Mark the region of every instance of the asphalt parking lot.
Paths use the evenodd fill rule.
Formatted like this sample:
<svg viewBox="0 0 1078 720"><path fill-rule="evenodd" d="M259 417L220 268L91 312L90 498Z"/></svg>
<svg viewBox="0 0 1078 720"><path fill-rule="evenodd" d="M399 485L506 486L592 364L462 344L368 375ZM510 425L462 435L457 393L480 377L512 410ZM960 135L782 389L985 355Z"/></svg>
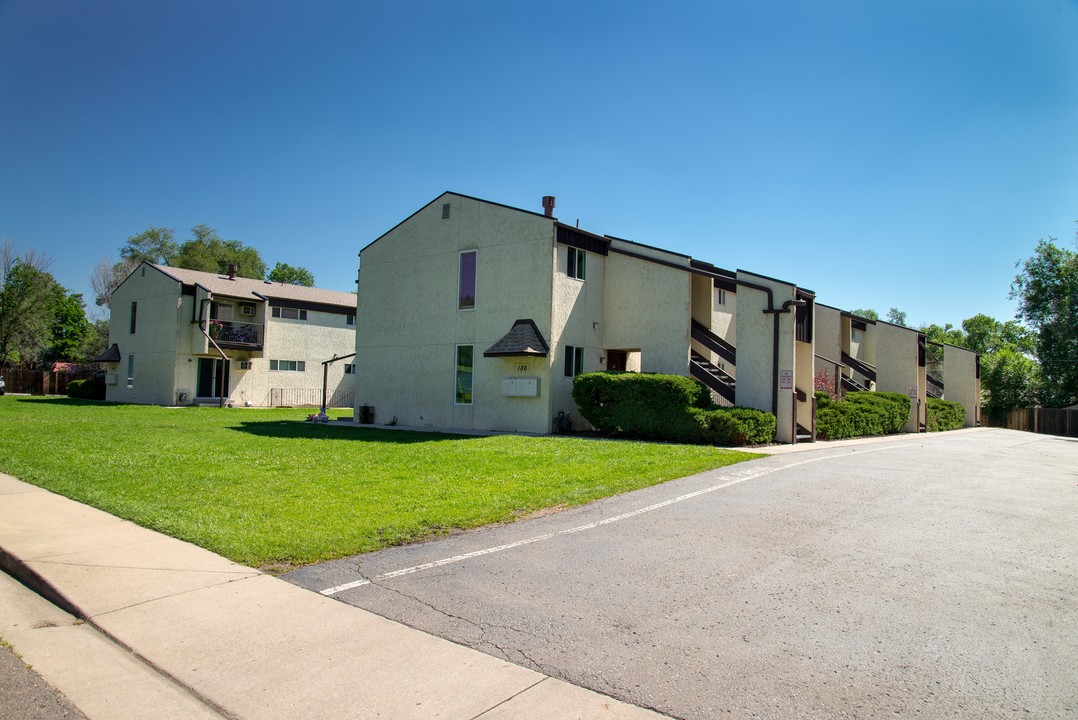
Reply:
<svg viewBox="0 0 1078 720"><path fill-rule="evenodd" d="M301 569L283 579L426 631L676 718L1077 717L1078 701L1078 441L1002 430L981 430L814 449L737 465L535 519Z"/></svg>

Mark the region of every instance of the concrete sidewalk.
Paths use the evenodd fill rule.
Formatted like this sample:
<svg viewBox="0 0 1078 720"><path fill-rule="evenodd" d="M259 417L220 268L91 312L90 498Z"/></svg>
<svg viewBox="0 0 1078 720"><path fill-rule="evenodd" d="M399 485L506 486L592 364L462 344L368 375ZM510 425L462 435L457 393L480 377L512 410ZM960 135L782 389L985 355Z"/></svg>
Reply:
<svg viewBox="0 0 1078 720"><path fill-rule="evenodd" d="M0 474L0 567L60 607L56 608L0 575L0 634L43 678L66 695L91 720L133 717L291 719L298 717L341 718L500 720L512 718L641 720L664 717L452 643L302 589L193 546Z"/></svg>

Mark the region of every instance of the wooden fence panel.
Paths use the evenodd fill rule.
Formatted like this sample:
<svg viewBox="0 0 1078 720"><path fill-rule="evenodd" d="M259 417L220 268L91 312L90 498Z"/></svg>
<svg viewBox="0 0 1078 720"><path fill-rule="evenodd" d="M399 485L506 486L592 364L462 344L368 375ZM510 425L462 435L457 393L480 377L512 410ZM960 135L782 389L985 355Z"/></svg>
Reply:
<svg viewBox="0 0 1078 720"><path fill-rule="evenodd" d="M8 368L0 373L4 377L6 386L5 390L9 393L39 395L66 395L69 383L75 380L90 379L94 376L93 372L72 373L68 372L56 372L18 368Z"/></svg>
<svg viewBox="0 0 1078 720"><path fill-rule="evenodd" d="M1005 417L992 423L993 426L1035 433L1069 437L1078 437L1078 410L1072 409L1046 408L1024 408L1010 411Z"/></svg>

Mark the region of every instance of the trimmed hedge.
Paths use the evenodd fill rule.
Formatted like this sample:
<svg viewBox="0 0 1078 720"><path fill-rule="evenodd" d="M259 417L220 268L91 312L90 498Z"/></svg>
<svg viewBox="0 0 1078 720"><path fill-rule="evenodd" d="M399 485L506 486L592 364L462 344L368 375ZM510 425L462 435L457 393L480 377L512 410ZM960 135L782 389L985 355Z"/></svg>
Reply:
<svg viewBox="0 0 1078 720"><path fill-rule="evenodd" d="M926 427L929 432L955 430L963 427L965 422L965 407L960 403L929 397L927 401L927 416Z"/></svg>
<svg viewBox="0 0 1078 720"><path fill-rule="evenodd" d="M709 392L703 384L685 376L647 373L596 372L579 375L574 381L573 396L583 417L600 431L608 435L694 444L736 445L768 443L773 440L776 427L775 415L750 408L720 408L714 405Z"/></svg>
<svg viewBox="0 0 1078 720"><path fill-rule="evenodd" d="M68 397L77 399L98 400L106 400L106 387L103 379L90 379L74 380L68 383L67 390Z"/></svg>
<svg viewBox="0 0 1078 720"><path fill-rule="evenodd" d="M853 437L885 435L899 432L908 420L911 403L910 398L900 393L859 391L847 393L840 401L818 402L816 421L817 438L835 440Z"/></svg>

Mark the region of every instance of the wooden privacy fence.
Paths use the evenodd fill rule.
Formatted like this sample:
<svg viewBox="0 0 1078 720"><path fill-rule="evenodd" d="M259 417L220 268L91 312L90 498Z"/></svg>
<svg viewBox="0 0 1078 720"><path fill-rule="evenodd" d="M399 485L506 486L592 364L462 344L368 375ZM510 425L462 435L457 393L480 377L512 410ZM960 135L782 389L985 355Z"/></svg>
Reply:
<svg viewBox="0 0 1078 720"><path fill-rule="evenodd" d="M0 371L0 375L4 378L6 386L5 391L11 393L38 395L66 395L69 383L75 380L90 379L94 377L94 372L57 372L19 368L7 368Z"/></svg>
<svg viewBox="0 0 1078 720"><path fill-rule="evenodd" d="M1078 409L1036 408L1026 408L1009 411L1003 418L994 419L989 423L993 426L1016 430L1068 437L1078 437Z"/></svg>

